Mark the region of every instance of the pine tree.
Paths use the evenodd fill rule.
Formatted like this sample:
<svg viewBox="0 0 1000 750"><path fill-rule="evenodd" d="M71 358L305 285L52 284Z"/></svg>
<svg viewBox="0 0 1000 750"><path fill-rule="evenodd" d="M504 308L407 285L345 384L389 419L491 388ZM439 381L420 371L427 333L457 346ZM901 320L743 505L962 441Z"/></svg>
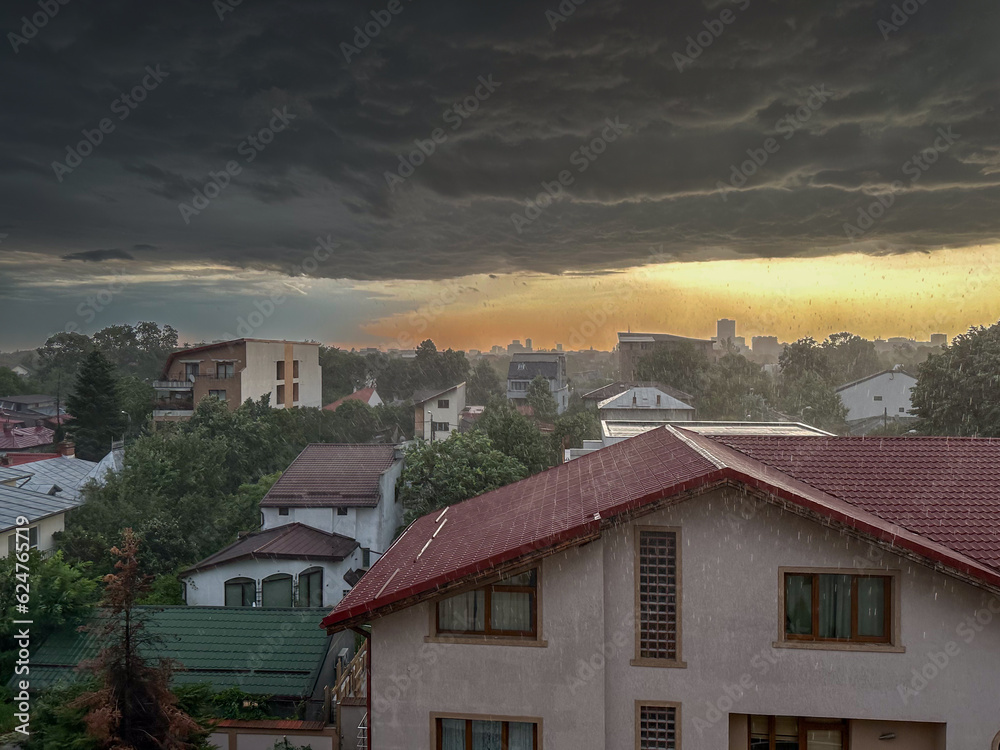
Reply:
<svg viewBox="0 0 1000 750"><path fill-rule="evenodd" d="M178 708L176 696L170 691L169 684L173 665L167 660L160 660L155 664L148 663L141 654L158 640L145 630L145 611L137 608L136 603L149 589L148 577L140 573L138 560L139 542L131 528L123 530L121 546L112 548L111 552L117 559L115 572L104 577L105 589L100 606L102 615L98 624L91 626L106 645L94 660L80 665L95 675L99 684L96 690L85 692L73 701L72 707L87 709L84 721L89 735L95 739L102 750L186 750L203 746L204 731L195 720Z"/></svg>
<svg viewBox="0 0 1000 750"><path fill-rule="evenodd" d="M77 455L83 459L96 461L102 458L110 451L112 440L122 437L125 427L125 419L113 365L96 349L88 353L79 370L74 390L67 400L67 410L73 419L67 423L67 429L75 442Z"/></svg>

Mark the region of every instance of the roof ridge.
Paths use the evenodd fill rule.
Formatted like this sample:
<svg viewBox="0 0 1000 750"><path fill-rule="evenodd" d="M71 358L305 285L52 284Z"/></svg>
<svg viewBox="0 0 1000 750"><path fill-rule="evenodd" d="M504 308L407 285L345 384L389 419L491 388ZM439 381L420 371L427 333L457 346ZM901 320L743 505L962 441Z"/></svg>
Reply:
<svg viewBox="0 0 1000 750"><path fill-rule="evenodd" d="M692 434L685 430L674 425L665 425L667 430L689 447L711 463L718 469L728 468L726 464L712 453L705 447L700 445L692 438Z"/></svg>

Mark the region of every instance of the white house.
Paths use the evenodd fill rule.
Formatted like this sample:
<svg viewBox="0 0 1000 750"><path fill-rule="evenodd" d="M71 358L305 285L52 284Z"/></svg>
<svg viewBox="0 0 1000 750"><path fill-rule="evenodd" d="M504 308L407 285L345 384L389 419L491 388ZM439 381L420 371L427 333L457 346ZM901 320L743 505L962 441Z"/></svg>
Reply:
<svg viewBox="0 0 1000 750"><path fill-rule="evenodd" d="M247 535L235 543L182 572L180 577L184 585L185 604L200 606L316 607L335 605L357 581L362 564L362 555L358 543L351 538L315 529L299 523L291 524Z"/></svg>
<svg viewBox="0 0 1000 750"><path fill-rule="evenodd" d="M655 387L643 386L636 386L624 390L598 403L599 420L661 421L665 422L694 421L696 411L694 407Z"/></svg>
<svg viewBox="0 0 1000 750"><path fill-rule="evenodd" d="M503 747L513 750L889 750L996 750L1000 737L1000 541L1000 443L990 440L769 436L708 437L670 425L416 520L323 623L330 633L369 624L368 746L374 750Z"/></svg>
<svg viewBox="0 0 1000 750"><path fill-rule="evenodd" d="M874 418L893 419L911 417L911 392L918 379L899 368L881 372L841 386L836 390L843 404L848 410L847 419L848 423Z"/></svg>
<svg viewBox="0 0 1000 750"><path fill-rule="evenodd" d="M0 475L0 558L11 554L23 543L42 552L48 552L55 548L54 534L65 530L65 516L71 510L79 506L82 501L75 495L64 496L59 493L47 494L24 489L14 485L24 481L28 471L18 467L0 467L4 470ZM18 528L24 529L18 539Z"/></svg>
<svg viewBox="0 0 1000 750"><path fill-rule="evenodd" d="M414 422L415 436L428 441L445 440L454 432L459 431L461 415L466 405L466 385L464 382L448 388L421 390L414 393L411 400L414 406Z"/></svg>
<svg viewBox="0 0 1000 750"><path fill-rule="evenodd" d="M309 444L291 464L261 501L262 527L265 531L296 522L328 533L337 534L357 541L362 551L362 567L366 569L387 550L395 537L403 519L402 504L396 499L395 484L403 469L403 452L394 446L383 444Z"/></svg>

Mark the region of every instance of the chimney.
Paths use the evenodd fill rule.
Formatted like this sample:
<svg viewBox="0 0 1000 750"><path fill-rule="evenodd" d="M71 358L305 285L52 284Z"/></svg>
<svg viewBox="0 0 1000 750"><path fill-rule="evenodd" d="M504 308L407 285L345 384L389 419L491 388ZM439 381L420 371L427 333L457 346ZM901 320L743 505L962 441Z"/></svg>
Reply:
<svg viewBox="0 0 1000 750"><path fill-rule="evenodd" d="M63 441L58 444L58 451L62 457L69 458L75 458L75 444L71 441Z"/></svg>

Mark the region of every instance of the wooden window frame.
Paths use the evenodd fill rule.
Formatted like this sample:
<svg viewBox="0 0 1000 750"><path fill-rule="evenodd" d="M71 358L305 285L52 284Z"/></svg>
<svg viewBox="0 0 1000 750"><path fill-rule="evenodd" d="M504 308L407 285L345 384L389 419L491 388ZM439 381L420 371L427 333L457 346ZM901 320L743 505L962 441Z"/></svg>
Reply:
<svg viewBox="0 0 1000 750"><path fill-rule="evenodd" d="M682 727L681 706L681 702L671 702L648 700L635 700L635 727L634 731L635 743L635 750L642 750L641 745L641 714L643 708L661 708L674 709L675 735L675 746L676 750L680 750L682 746Z"/></svg>
<svg viewBox="0 0 1000 750"><path fill-rule="evenodd" d="M642 525L633 525L634 569L634 658L629 661L632 666L671 668L686 668L687 664L682 659L682 535L680 527L670 526ZM676 653L673 659L645 657L641 655L641 646L640 561L641 536L642 532L654 532L671 533L675 535L676 601Z"/></svg>
<svg viewBox="0 0 1000 750"><path fill-rule="evenodd" d="M905 653L901 638L901 577L899 569L865 569L798 567L780 567L778 571L778 639L771 645L776 648L794 648L814 650L833 650ZM847 639L823 638L812 635L794 635L785 633L786 621L785 616L786 582L789 575L814 575L812 589L813 632L817 630L819 588L817 584L818 575L852 575L852 630L858 626L858 605L857 588L859 579L875 577L887 580L885 631L882 637L860 636Z"/></svg>
<svg viewBox="0 0 1000 750"><path fill-rule="evenodd" d="M800 750L805 750L808 731L817 729L821 730L835 728L841 730L843 739L842 750L850 750L850 724L848 719L820 720L804 717L786 717L795 718L798 724L798 739ZM776 720L778 716L765 716L768 720L768 740L770 750L774 750L777 741L776 732ZM747 748L753 739L752 722L752 716L764 716L761 714L747 714Z"/></svg>
<svg viewBox="0 0 1000 750"><path fill-rule="evenodd" d="M442 734L439 730L439 722L443 719L462 720L466 721L466 742L467 748L471 748L471 721L477 721L502 722L502 750L508 750L508 723L529 723L535 726L534 738L535 750L542 750L543 732L543 719L539 717L501 716L475 714L431 712L430 717L430 749L437 750L443 750L443 739Z"/></svg>
<svg viewBox="0 0 1000 750"><path fill-rule="evenodd" d="M437 408L441 409L445 409L450 408L450 399L438 399Z"/></svg>
<svg viewBox="0 0 1000 750"><path fill-rule="evenodd" d="M535 570L536 586L510 586L499 583L499 578L487 583L463 588L429 603L429 635L423 640L430 643L446 643L480 645L492 645L546 647L548 642L543 639L542 629L543 617L542 602L543 576L541 563L504 574L504 577L512 577ZM535 592L532 610L533 631L494 631L490 629L491 601L491 593L495 590L506 592ZM478 590L487 590L484 600L484 631L440 631L439 626L439 615L438 604L445 599Z"/></svg>
<svg viewBox="0 0 1000 750"><path fill-rule="evenodd" d="M285 360L275 360L276 367L275 372L275 380L281 382L286 379L285 366Z"/></svg>
<svg viewBox="0 0 1000 750"><path fill-rule="evenodd" d="M299 360L293 360L292 365L293 375L293 379L299 378Z"/></svg>
<svg viewBox="0 0 1000 750"><path fill-rule="evenodd" d="M292 387L292 395L293 403L300 401L299 390L299 382L293 382Z"/></svg>
<svg viewBox="0 0 1000 750"><path fill-rule="evenodd" d="M274 405L279 405L283 406L285 401L285 384L278 384L276 387L276 404Z"/></svg>

